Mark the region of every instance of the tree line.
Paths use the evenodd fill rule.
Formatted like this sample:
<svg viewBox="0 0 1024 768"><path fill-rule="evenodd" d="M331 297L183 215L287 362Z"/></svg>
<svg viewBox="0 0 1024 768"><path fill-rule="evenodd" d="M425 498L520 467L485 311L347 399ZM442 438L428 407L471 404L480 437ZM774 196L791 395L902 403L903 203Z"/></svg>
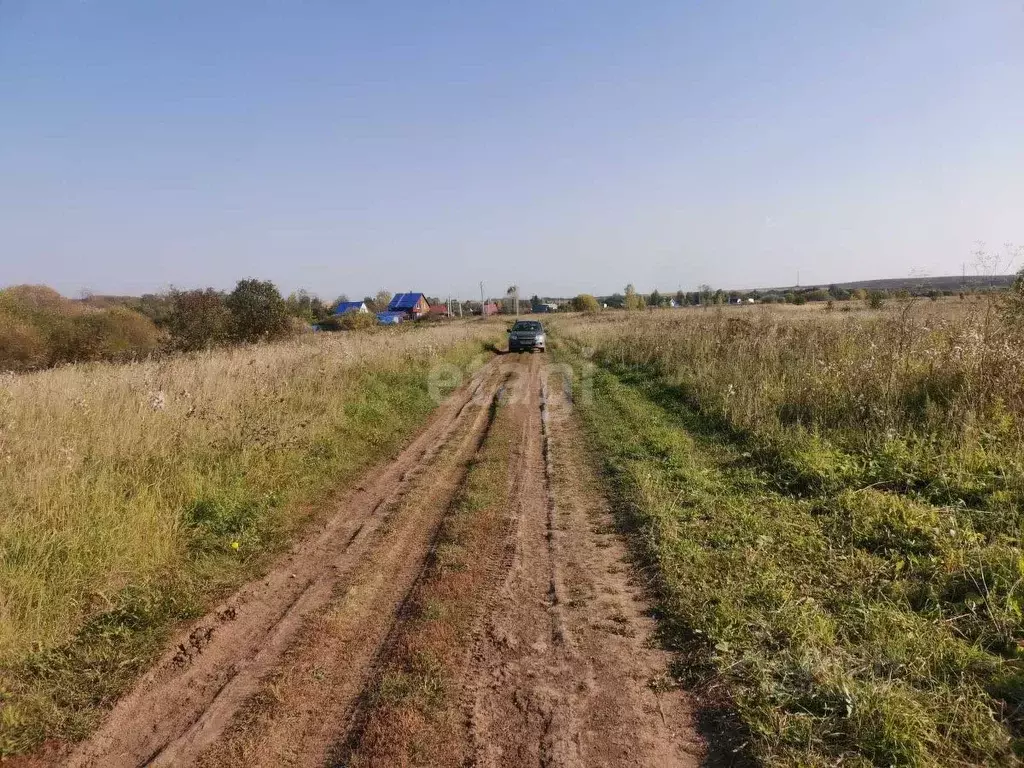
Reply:
<svg viewBox="0 0 1024 768"><path fill-rule="evenodd" d="M714 289L707 285L701 286L695 291L660 292L656 289L647 294L640 294L633 285L629 283L622 292L602 297L586 294L578 294L566 308L582 312L598 311L602 307L633 310L662 307L709 306L740 303L779 304L801 305L814 302L834 303L839 302L862 301L872 308L881 308L889 298L913 297L937 300L943 297L958 296L962 299L979 292L1004 291L1006 285L958 290L927 288L903 288L896 290L857 288L849 289L838 286L795 288L782 291L762 290L745 291Z"/></svg>
<svg viewBox="0 0 1024 768"><path fill-rule="evenodd" d="M25 371L78 362L107 361L127 361L165 352L195 351L218 346L283 339L308 328L309 324L329 320L334 306L303 290L284 297L272 281L243 279L229 292L208 288L186 290L172 289L165 293L131 297L68 299L47 286L22 285L0 290L0 370ZM367 300L372 307L390 301L390 295L383 291Z"/></svg>

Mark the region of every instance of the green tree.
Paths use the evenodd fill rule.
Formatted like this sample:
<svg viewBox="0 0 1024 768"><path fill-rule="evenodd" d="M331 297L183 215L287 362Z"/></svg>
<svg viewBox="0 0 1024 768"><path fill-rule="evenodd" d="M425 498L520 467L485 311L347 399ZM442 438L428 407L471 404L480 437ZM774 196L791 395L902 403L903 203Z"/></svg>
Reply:
<svg viewBox="0 0 1024 768"><path fill-rule="evenodd" d="M625 296L624 302L626 310L634 310L643 309L645 305L643 297L638 294L633 284L629 284L624 288Z"/></svg>
<svg viewBox="0 0 1024 768"><path fill-rule="evenodd" d="M374 297L364 299L367 303L368 308L372 311L380 312L386 310L392 299L392 294L384 289L380 289Z"/></svg>
<svg viewBox="0 0 1024 768"><path fill-rule="evenodd" d="M170 346L176 350L187 351L202 349L225 343L231 338L232 316L226 302L224 294L211 288L183 291L173 290L169 293L170 309L165 325L170 337Z"/></svg>
<svg viewBox="0 0 1024 768"><path fill-rule="evenodd" d="M286 301L288 314L309 323L319 322L327 318L330 313L327 306L316 296L302 289L289 295Z"/></svg>
<svg viewBox="0 0 1024 768"><path fill-rule="evenodd" d="M648 297L647 303L653 307L660 307L662 303L663 299L661 295L656 288Z"/></svg>
<svg viewBox="0 0 1024 768"><path fill-rule="evenodd" d="M159 327L163 327L167 325L172 306L171 296L167 294L144 294L137 300L137 305L133 307L137 311L148 317Z"/></svg>
<svg viewBox="0 0 1024 768"><path fill-rule="evenodd" d="M238 282L235 289L227 296L226 303L231 313L231 339L237 342L251 342L281 338L288 334L290 325L287 305L274 284L270 281L263 281L255 279L246 279Z"/></svg>
<svg viewBox="0 0 1024 768"><path fill-rule="evenodd" d="M593 295L587 294L579 294L572 300L573 310L580 312L586 312L591 313L599 311L600 307L598 300Z"/></svg>
<svg viewBox="0 0 1024 768"><path fill-rule="evenodd" d="M675 295L675 302L677 307L682 307L686 302L686 296L682 290L678 290Z"/></svg>

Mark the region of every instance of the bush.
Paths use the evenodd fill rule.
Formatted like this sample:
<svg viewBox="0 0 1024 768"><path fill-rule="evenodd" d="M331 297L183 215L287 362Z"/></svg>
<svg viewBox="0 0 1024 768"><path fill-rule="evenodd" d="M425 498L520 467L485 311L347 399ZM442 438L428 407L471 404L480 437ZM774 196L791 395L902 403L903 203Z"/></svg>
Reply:
<svg viewBox="0 0 1024 768"><path fill-rule="evenodd" d="M871 291L867 297L868 306L872 309L881 309L884 305L886 296L884 292L880 291Z"/></svg>
<svg viewBox="0 0 1024 768"><path fill-rule="evenodd" d="M106 312L85 314L79 319L78 324L96 339L94 360L125 361L145 357L157 351L160 347L161 335L155 325L146 317L134 311L121 307L116 307Z"/></svg>
<svg viewBox="0 0 1024 768"><path fill-rule="evenodd" d="M230 338L232 327L232 318L223 294L211 288L185 291L171 291L171 308L167 322L167 328L170 335L170 344L173 349L184 351L203 349L226 342Z"/></svg>
<svg viewBox="0 0 1024 768"><path fill-rule="evenodd" d="M321 322L319 325L322 330L335 331L346 331L371 329L377 327L377 319L375 314L367 312L365 313L352 311L341 315L334 315Z"/></svg>
<svg viewBox="0 0 1024 768"><path fill-rule="evenodd" d="M69 318L51 332L49 340L50 364L103 361L125 361L144 357L159 349L160 333L149 319L128 309L118 307L110 310L89 312Z"/></svg>
<svg viewBox="0 0 1024 768"><path fill-rule="evenodd" d="M17 285L0 291L0 304L17 310L21 313L44 312L67 312L73 310L69 305L73 303L48 286L36 285Z"/></svg>
<svg viewBox="0 0 1024 768"><path fill-rule="evenodd" d="M0 366L12 370L22 371L66 363L108 360L116 361L140 358L158 350L161 334L149 318L125 307L96 308L65 298L46 286L16 286L0 292Z"/></svg>
<svg viewBox="0 0 1024 768"><path fill-rule="evenodd" d="M32 325L0 312L0 369L5 370L21 371L41 367L47 363L48 353L46 341L42 334Z"/></svg>
<svg viewBox="0 0 1024 768"><path fill-rule="evenodd" d="M1000 308L1003 319L1008 328L1018 331L1024 330L1024 268L1018 272L1010 289L1002 299Z"/></svg>
<svg viewBox="0 0 1024 768"><path fill-rule="evenodd" d="M587 294L579 294L574 298L572 302L574 310L580 312L587 312L591 313L599 311L600 307L599 303L593 295Z"/></svg>
<svg viewBox="0 0 1024 768"><path fill-rule="evenodd" d="M262 281L254 279L246 279L238 282L237 286L227 298L226 302L231 314L231 339L237 342L252 342L282 338L289 335L291 327L286 304L275 285L270 281Z"/></svg>

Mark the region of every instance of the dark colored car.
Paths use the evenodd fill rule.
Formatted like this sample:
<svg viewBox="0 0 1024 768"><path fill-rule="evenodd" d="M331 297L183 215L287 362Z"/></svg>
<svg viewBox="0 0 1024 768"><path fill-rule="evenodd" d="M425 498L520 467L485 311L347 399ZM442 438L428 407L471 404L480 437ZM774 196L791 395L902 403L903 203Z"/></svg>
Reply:
<svg viewBox="0 0 1024 768"><path fill-rule="evenodd" d="M545 332L543 326L540 322L531 320L518 320L508 332L508 345L510 353L538 349L543 353L545 349Z"/></svg>

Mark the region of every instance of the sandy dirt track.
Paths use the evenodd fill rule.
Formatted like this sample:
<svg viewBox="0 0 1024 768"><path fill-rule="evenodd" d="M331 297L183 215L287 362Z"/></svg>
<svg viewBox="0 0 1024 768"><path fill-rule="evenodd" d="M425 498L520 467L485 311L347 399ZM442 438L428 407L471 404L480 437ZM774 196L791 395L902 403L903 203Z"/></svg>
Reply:
<svg viewBox="0 0 1024 768"><path fill-rule="evenodd" d="M653 627L585 448L562 377L549 371L545 355L501 355L443 403L422 433L393 461L373 471L346 496L324 526L291 549L265 578L247 585L187 631L111 713L99 732L57 763L82 768L156 765L330 766L347 763L366 696L421 573L439 527L490 430L496 399L512 416L515 434L506 488L509 519L506 563L497 563L480 608L473 644L465 649L459 702L467 752L458 762L479 766L696 766L705 762L706 748L695 727L692 702L667 678L668 657L651 642Z"/></svg>
<svg viewBox="0 0 1024 768"><path fill-rule="evenodd" d="M474 764L481 766L687 766L700 764L705 749L696 734L689 703L677 688L665 685L668 659L649 644L652 627L644 614L637 588L630 582L623 546L612 531L611 517L582 452L584 447L570 413L571 402L561 377L549 375L531 363L525 397L519 405L522 434L512 472L513 492L509 500L516 518L514 559L477 642L467 680L471 691Z"/></svg>

